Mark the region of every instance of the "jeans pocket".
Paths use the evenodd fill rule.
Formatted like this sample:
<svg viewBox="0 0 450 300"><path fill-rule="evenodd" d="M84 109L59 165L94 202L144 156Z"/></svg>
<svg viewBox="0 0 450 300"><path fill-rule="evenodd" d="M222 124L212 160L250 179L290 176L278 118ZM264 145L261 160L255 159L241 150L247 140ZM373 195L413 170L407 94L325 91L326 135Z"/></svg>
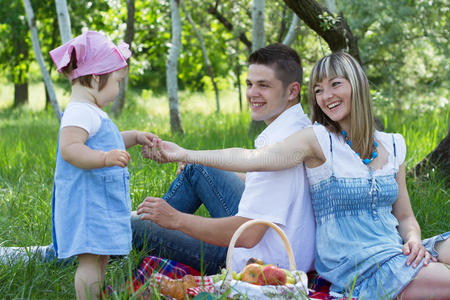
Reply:
<svg viewBox="0 0 450 300"><path fill-rule="evenodd" d="M109 175L104 177L105 183L105 191L106 199L107 215L112 218L129 217L131 209L131 203L129 193L129 174L127 173L117 175Z"/></svg>

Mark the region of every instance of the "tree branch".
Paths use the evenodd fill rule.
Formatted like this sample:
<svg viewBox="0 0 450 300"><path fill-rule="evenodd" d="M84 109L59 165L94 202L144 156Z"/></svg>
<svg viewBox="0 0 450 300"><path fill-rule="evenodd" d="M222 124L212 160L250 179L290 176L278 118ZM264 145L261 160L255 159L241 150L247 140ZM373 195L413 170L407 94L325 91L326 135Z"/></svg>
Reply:
<svg viewBox="0 0 450 300"><path fill-rule="evenodd" d="M337 18L324 7L314 0L283 0L297 15L309 27L325 40L333 52L341 50L346 50L361 63L361 61L357 45L357 38L353 36L351 31L343 16L341 15ZM333 18L324 18L328 16Z"/></svg>
<svg viewBox="0 0 450 300"><path fill-rule="evenodd" d="M210 5L208 9L208 13L212 15L220 22L224 25L227 30L232 32L234 28L233 24L223 15L218 11L217 6L214 6ZM249 50L251 50L252 46L251 40L250 42L243 31L239 33L239 39L242 43L246 45Z"/></svg>

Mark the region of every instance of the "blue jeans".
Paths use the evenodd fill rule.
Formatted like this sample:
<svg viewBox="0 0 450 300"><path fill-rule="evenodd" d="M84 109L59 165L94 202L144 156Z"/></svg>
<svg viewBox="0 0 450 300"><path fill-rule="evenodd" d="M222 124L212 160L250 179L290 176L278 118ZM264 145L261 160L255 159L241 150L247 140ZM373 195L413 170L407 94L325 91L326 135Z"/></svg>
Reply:
<svg viewBox="0 0 450 300"><path fill-rule="evenodd" d="M244 183L236 174L200 165L187 165L171 185L168 191L163 197L169 204L178 210L187 213L194 213L203 203L212 218L216 218L232 216L237 213L240 199L244 189ZM218 273L225 263L227 248L212 245L193 238L179 231L166 229L159 226L150 221L143 221L133 212L131 218L131 224L133 235L133 248L144 251L149 254L174 260L190 266L207 274ZM52 244L48 246L39 247L37 251L44 261L53 261L56 257ZM57 261L62 263L70 261L66 259Z"/></svg>
<svg viewBox="0 0 450 300"><path fill-rule="evenodd" d="M236 174L200 165L187 165L171 185L168 191L163 197L170 205L181 212L193 214L203 203L212 218L216 218L232 216L237 213L240 199L244 189L244 183ZM174 260L203 271L207 274L218 273L225 263L227 248L212 245L193 238L179 231L165 229L149 221L143 221L133 212L131 219L131 223L133 234L133 246L137 249L145 249L149 254Z"/></svg>

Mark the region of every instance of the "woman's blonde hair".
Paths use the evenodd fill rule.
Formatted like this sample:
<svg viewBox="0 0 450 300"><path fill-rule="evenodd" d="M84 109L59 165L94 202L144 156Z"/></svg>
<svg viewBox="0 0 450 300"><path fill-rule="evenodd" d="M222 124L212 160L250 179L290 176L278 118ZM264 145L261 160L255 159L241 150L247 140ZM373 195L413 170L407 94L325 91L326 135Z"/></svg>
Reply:
<svg viewBox="0 0 450 300"><path fill-rule="evenodd" d="M375 127L369 88L368 80L360 64L350 55L344 52L336 52L324 57L315 64L310 75L309 88L309 103L312 115L312 119L313 123L317 121L333 132L338 133L342 130L337 122L330 119L321 109L317 103L314 90L315 85L320 82L325 78L333 78L338 76L347 79L350 83L352 91L351 98L351 120L349 137L352 143L352 147L356 152L360 153L362 158L369 157L373 150L373 136Z"/></svg>

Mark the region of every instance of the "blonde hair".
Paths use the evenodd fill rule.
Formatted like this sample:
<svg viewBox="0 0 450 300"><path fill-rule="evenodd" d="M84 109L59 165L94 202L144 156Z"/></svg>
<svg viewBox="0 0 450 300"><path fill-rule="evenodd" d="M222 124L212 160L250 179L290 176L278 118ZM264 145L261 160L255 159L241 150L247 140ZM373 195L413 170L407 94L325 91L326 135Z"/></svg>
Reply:
<svg viewBox="0 0 450 300"><path fill-rule="evenodd" d="M310 75L309 88L309 103L312 115L312 121L320 123L326 127L332 132L337 133L341 133L341 129L338 123L330 119L321 109L317 103L314 91L314 86L325 78L342 77L349 81L352 89L351 100L351 120L349 137L352 143L352 148L357 152L361 154L361 158L369 157L374 148L373 141L373 136L375 127L369 88L369 84L366 76L362 68L356 60L350 55L344 52L336 52L324 57L315 64Z"/></svg>

